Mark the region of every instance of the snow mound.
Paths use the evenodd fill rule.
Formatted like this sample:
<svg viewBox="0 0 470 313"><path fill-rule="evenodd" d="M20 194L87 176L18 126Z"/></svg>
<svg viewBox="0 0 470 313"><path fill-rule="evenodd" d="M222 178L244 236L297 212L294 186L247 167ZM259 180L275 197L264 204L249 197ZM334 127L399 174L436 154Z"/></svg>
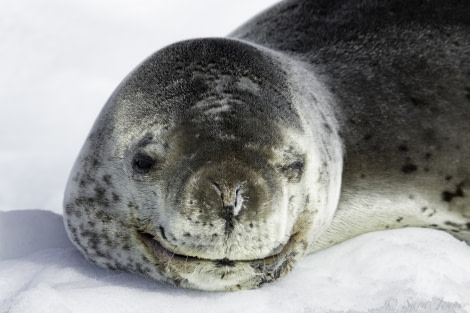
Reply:
<svg viewBox="0 0 470 313"><path fill-rule="evenodd" d="M140 312L251 312L441 312L465 312L470 310L470 265L470 248L446 233L428 229L411 228L366 234L306 257L293 272L283 279L260 289L227 293L186 290L164 285L137 275L106 270L89 263L73 246L67 238L60 215L47 211L30 210L20 211L0 212L0 312L20 313L27 312Z"/></svg>

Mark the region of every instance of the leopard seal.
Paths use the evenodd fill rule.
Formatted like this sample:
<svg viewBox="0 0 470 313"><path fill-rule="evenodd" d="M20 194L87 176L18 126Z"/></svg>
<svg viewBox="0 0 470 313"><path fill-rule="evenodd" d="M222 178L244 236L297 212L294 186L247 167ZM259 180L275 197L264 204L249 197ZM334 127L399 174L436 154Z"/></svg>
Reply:
<svg viewBox="0 0 470 313"><path fill-rule="evenodd" d="M72 169L64 198L64 221L70 239L88 259L102 267L139 273L160 281L183 287L206 290L232 290L256 288L284 276L307 254L370 231L412 226L444 230L465 241L470 242L470 22L470 4L467 0L446 2L438 1L370 1L293 0L281 2L246 23L226 38L202 38L175 43L153 54L128 75L112 94L96 121Z"/></svg>

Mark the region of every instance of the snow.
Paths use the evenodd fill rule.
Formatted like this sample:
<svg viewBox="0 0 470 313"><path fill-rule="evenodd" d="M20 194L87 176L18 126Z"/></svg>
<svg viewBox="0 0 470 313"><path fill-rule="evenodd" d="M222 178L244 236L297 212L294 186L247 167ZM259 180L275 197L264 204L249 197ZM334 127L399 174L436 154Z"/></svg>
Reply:
<svg viewBox="0 0 470 313"><path fill-rule="evenodd" d="M307 257L284 279L257 290L226 293L214 293L180 289L160 284L140 276L101 269L85 260L68 240L62 223L61 208L62 195L71 166L93 122L107 98L123 77L143 59L163 46L182 39L225 35L250 17L271 4L272 0L251 1L183 0L173 1L127 0L104 1L86 0L2 0L0 4L0 99L1 106L0 123L0 312L275 312L470 312L470 247L447 234L429 229L404 229L366 234Z"/></svg>
<svg viewBox="0 0 470 313"><path fill-rule="evenodd" d="M127 273L115 272L99 268L85 260L69 241L63 228L61 216L45 210L0 212L0 295L0 312L218 312L375 312L464 312L469 310L470 270L468 263L470 252L468 246L445 233L427 229L412 228L366 234L312 255L305 258L293 272L280 281L256 290L226 293L186 290L160 284L145 278Z"/></svg>

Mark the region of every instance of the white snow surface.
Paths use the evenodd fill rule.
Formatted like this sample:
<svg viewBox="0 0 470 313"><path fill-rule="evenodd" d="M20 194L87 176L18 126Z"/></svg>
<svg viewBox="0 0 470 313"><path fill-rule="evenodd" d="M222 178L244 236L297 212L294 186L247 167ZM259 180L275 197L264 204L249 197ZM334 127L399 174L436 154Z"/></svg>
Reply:
<svg viewBox="0 0 470 313"><path fill-rule="evenodd" d="M130 0L101 1L91 0L1 0L0 5L0 307L0 312L140 312L284 312L470 312L470 247L445 233L433 230L412 228L366 234L306 257L288 276L261 289L228 293L207 292L179 289L135 275L104 270L88 262L68 240L62 222L62 195L71 166L96 116L109 95L126 74L146 57L167 44L180 40L198 37L224 36L250 17L272 4L273 0L246 0L228 1L206 0L174 0L170 1Z"/></svg>

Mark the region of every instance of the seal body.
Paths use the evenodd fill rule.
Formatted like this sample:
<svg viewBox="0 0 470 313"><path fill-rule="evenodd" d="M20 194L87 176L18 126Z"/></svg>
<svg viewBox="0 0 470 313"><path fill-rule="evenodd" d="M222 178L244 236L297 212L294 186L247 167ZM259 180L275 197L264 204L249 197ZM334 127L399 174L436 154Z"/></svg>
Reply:
<svg viewBox="0 0 470 313"><path fill-rule="evenodd" d="M405 6L398 1L297 1L282 2L251 20L226 38L206 38L176 43L152 55L125 78L102 110L72 170L64 201L64 218L69 237L88 259L103 267L140 273L161 281L184 287L208 290L230 290L255 288L287 274L304 255L368 231L409 226L428 227L445 230L463 240L470 241L470 146L470 4L465 1L408 1Z"/></svg>

